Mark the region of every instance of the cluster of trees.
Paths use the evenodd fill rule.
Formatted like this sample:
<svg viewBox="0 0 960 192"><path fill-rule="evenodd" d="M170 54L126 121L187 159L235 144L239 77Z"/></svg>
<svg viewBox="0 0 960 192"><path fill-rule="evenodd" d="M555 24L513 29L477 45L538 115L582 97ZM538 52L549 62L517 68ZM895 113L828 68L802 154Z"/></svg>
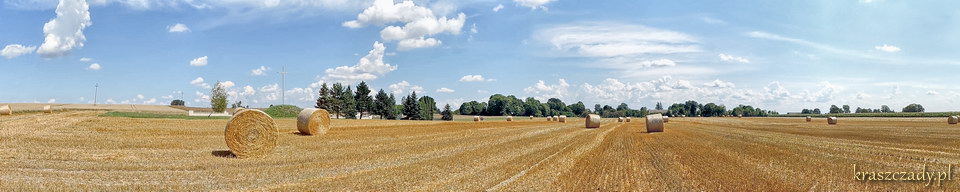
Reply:
<svg viewBox="0 0 960 192"><path fill-rule="evenodd" d="M779 114L778 112L774 111L765 110L748 105L740 105L730 110L726 110L726 106L713 103L701 104L693 100L682 103L677 103L668 107L667 111L667 115L672 116L679 116L684 115L690 117L702 116L705 117L716 117L728 115L732 115L736 116L740 115L750 117L764 117L773 114ZM658 103L658 110L662 110L662 104Z"/></svg>
<svg viewBox="0 0 960 192"><path fill-rule="evenodd" d="M522 100L513 95L507 96L500 94L496 94L489 97L488 102L480 102L476 101L464 102L457 111L460 115L476 115L499 116L507 115L520 116L534 116L538 117L559 115L574 116L584 116L590 112L581 101L567 106L562 100L555 98L549 98L545 104L538 100L532 97L528 97Z"/></svg>
<svg viewBox="0 0 960 192"><path fill-rule="evenodd" d="M846 113L894 113L896 112L886 105L883 105L878 109L862 108L858 107L852 112L849 105L843 105L839 107L832 104L828 112L833 114ZM922 105L918 104L910 104L903 108L902 112L923 112L925 111ZM812 110L808 109L803 109L800 114L821 114L820 108L816 108Z"/></svg>
<svg viewBox="0 0 960 192"><path fill-rule="evenodd" d="M173 106L184 106L185 104L186 103L182 100L179 99L171 101L170 105Z"/></svg>
<svg viewBox="0 0 960 192"><path fill-rule="evenodd" d="M621 103L615 108L611 107L613 106L605 105L601 106L600 104L594 104L594 112L602 117L608 118L619 117L642 117L647 115L650 113L646 107L642 107L638 110L636 109L632 109L625 103Z"/></svg>
<svg viewBox="0 0 960 192"><path fill-rule="evenodd" d="M341 83L335 83L329 88L325 82L321 86L315 107L329 111L338 118L342 117L350 119L359 118L363 118L364 114L379 116L380 119L389 119L393 120L397 119L412 120L433 120L433 115L440 111L436 107L436 103L434 98L428 96L418 97L414 91L410 95L404 96L401 100L401 104L397 105L395 96L392 93L388 94L381 88L374 96L370 96L371 91L366 83L362 81L357 85L355 92L349 84L345 86ZM452 120L452 111L451 116L448 120Z"/></svg>

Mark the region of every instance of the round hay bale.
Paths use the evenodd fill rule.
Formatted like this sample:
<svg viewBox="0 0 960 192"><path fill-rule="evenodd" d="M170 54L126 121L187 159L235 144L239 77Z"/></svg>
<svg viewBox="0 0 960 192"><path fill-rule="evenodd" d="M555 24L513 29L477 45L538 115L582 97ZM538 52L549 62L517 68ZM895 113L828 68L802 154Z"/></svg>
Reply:
<svg viewBox="0 0 960 192"><path fill-rule="evenodd" d="M958 121L960 121L960 117L956 116L952 116L948 117L948 124L958 124Z"/></svg>
<svg viewBox="0 0 960 192"><path fill-rule="evenodd" d="M322 109L314 108L306 108L301 111L298 115L297 122L297 127L300 133L307 135L322 135L326 133L330 128L330 124L331 122L329 114L326 110Z"/></svg>
<svg viewBox="0 0 960 192"><path fill-rule="evenodd" d="M225 130L225 137L226 143L232 153L238 158L261 157L272 153L277 144L277 139L279 135L277 126L273 119L267 114L259 110L251 109L244 110L236 114L228 120Z"/></svg>
<svg viewBox="0 0 960 192"><path fill-rule="evenodd" d="M625 122L631 122L631 117L626 117L625 120Z"/></svg>
<svg viewBox="0 0 960 192"><path fill-rule="evenodd" d="M46 113L53 113L53 111L51 105L45 105L43 108L43 112Z"/></svg>
<svg viewBox="0 0 960 192"><path fill-rule="evenodd" d="M481 116L479 117L480 121L483 121L485 119L483 118L485 117Z"/></svg>
<svg viewBox="0 0 960 192"><path fill-rule="evenodd" d="M566 122L567 116L563 116L563 115L559 117L559 122L564 123Z"/></svg>
<svg viewBox="0 0 960 192"><path fill-rule="evenodd" d="M833 125L838 123L838 118L836 117L828 117L827 120L828 120L828 124Z"/></svg>
<svg viewBox="0 0 960 192"><path fill-rule="evenodd" d="M12 115L12 108L8 105L2 105L4 106L0 106L0 115Z"/></svg>
<svg viewBox="0 0 960 192"><path fill-rule="evenodd" d="M586 118L585 119L585 127L588 128L599 128L600 126L601 118L599 115L593 114L588 114Z"/></svg>
<svg viewBox="0 0 960 192"><path fill-rule="evenodd" d="M529 119L533 120L534 118L534 116L529 116Z"/></svg>
<svg viewBox="0 0 960 192"><path fill-rule="evenodd" d="M481 120L480 116L474 116L473 119L473 121L478 122Z"/></svg>
<svg viewBox="0 0 960 192"><path fill-rule="evenodd" d="M808 116L806 118L806 122L811 122L812 121L812 117Z"/></svg>
<svg viewBox="0 0 960 192"><path fill-rule="evenodd" d="M741 114L736 116L739 118L742 118L744 116Z"/></svg>
<svg viewBox="0 0 960 192"><path fill-rule="evenodd" d="M618 117L618 122L624 122L624 118L622 117Z"/></svg>
<svg viewBox="0 0 960 192"><path fill-rule="evenodd" d="M663 116L659 114L652 114L654 115L650 115L646 116L646 125L647 131L648 133L657 132L663 132L664 130L664 123Z"/></svg>
<svg viewBox="0 0 960 192"><path fill-rule="evenodd" d="M552 121L552 117L551 116L547 116L546 119L548 121Z"/></svg>
<svg viewBox="0 0 960 192"><path fill-rule="evenodd" d="M664 123L668 123L669 121L669 116L662 116L663 121Z"/></svg>
<svg viewBox="0 0 960 192"><path fill-rule="evenodd" d="M507 116L506 119L506 121L513 121L513 116Z"/></svg>
<svg viewBox="0 0 960 192"><path fill-rule="evenodd" d="M679 117L683 118L687 116L686 115L682 115Z"/></svg>

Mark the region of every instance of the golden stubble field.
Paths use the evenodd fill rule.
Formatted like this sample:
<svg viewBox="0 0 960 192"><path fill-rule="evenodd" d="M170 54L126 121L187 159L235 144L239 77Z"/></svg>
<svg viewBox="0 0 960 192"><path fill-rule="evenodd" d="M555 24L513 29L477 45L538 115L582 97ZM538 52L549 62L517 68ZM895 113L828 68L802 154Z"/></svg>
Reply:
<svg viewBox="0 0 960 192"><path fill-rule="evenodd" d="M277 119L281 134L277 151L269 157L254 159L232 159L224 142L223 127L227 120L141 119L97 116L97 111L70 111L51 114L25 113L0 117L0 182L0 191L122 190L234 190L401 191L471 191L492 190L515 191L742 191L959 190L960 181L944 181L942 187L926 186L924 182L879 181L855 181L853 163L867 171L916 171L926 164L933 170L945 171L947 164L960 165L960 126L947 124L942 118L879 118L841 119L840 125L828 126L822 118L808 123L799 118L672 118L664 133L646 134L642 118L629 123L617 123L615 119L606 119L600 129L583 129L583 119L573 118L567 123L548 122L539 117L534 120L469 122L350 120L334 120L331 131L321 136L304 136L296 133L295 119Z"/></svg>

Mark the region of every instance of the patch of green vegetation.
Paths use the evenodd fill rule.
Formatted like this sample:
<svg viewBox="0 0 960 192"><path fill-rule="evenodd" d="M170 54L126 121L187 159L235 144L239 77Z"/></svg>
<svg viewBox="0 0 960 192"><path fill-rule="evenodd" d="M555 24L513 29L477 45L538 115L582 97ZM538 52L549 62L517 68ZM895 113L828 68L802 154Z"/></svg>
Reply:
<svg viewBox="0 0 960 192"><path fill-rule="evenodd" d="M808 116L815 117L946 117L954 115L958 115L959 112L900 112L896 113L839 113L817 114L792 114L770 115L776 117L804 117Z"/></svg>
<svg viewBox="0 0 960 192"><path fill-rule="evenodd" d="M179 115L171 114L144 113L138 112L120 112L113 111L105 113L98 115L101 117L117 117L140 118L153 118L176 119L185 119L189 120L194 119L228 119L231 117L218 117L196 116Z"/></svg>
<svg viewBox="0 0 960 192"><path fill-rule="evenodd" d="M290 105L275 105L263 111L272 117L276 118L297 117L299 113L303 109L296 106Z"/></svg>

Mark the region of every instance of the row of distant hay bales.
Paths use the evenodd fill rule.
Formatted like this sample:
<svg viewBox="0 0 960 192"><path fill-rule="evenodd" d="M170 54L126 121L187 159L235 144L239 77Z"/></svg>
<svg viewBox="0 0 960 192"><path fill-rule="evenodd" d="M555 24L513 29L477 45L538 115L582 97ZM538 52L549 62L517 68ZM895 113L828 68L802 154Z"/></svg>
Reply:
<svg viewBox="0 0 960 192"><path fill-rule="evenodd" d="M272 153L276 146L279 135L278 127L273 118L261 110L240 108L236 110L234 115L229 119L225 128L225 140L232 153L238 158L259 157ZM326 133L330 128L330 117L328 112L323 109L310 108L302 110L298 115L297 120L297 128L300 133L304 135L321 135Z"/></svg>
<svg viewBox="0 0 960 192"><path fill-rule="evenodd" d="M0 107L0 115L13 115L13 109L11 106L7 105L3 105L1 106ZM42 112L45 113L53 113L53 107L50 105L45 105L44 107L43 105Z"/></svg>
<svg viewBox="0 0 960 192"><path fill-rule="evenodd" d="M653 114L645 116L646 124L646 128L648 133L660 132L664 132L664 124L669 121L669 117L658 114ZM599 115L593 114L588 114L585 120L585 128L599 128L602 119ZM617 120L619 122L631 122L633 118L629 117L618 117Z"/></svg>

